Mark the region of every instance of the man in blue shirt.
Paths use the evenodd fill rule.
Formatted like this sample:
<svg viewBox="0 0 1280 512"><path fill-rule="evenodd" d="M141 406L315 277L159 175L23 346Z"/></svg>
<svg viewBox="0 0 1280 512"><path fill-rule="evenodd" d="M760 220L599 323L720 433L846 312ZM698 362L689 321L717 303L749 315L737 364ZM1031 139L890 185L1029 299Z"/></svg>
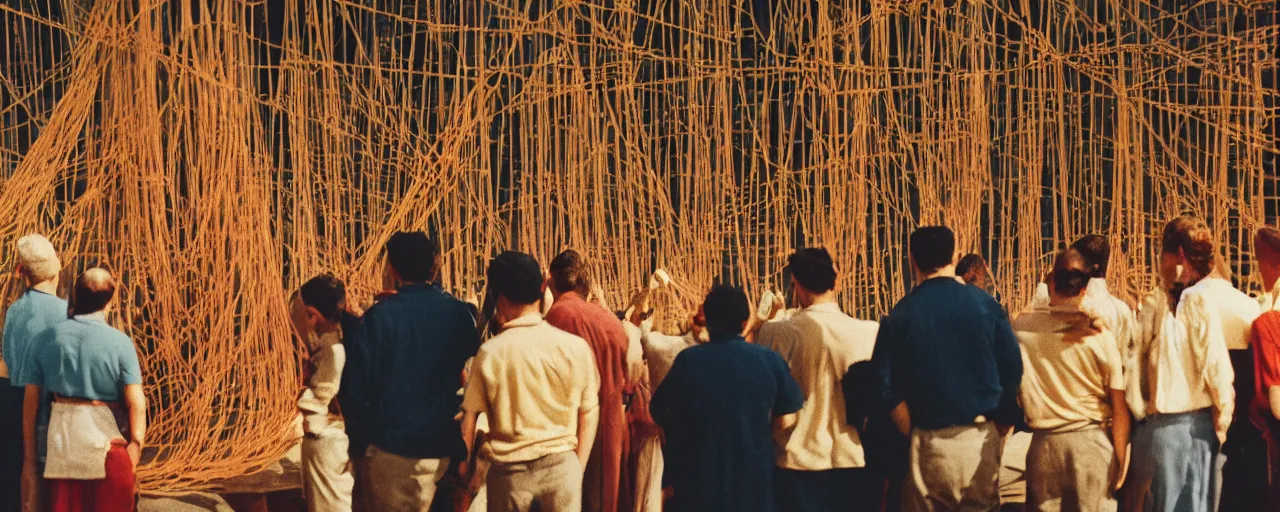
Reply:
<svg viewBox="0 0 1280 512"><path fill-rule="evenodd" d="M998 478L1004 426L1015 423L1020 414L1016 401L1022 375L1020 348L1001 305L981 289L962 284L955 278L955 235L946 227L922 227L911 234L909 250L917 286L896 305L881 325L872 359L880 378L882 399L898 429L911 437L909 471L904 487L903 509L910 510L996 509L999 505Z"/></svg>
<svg viewBox="0 0 1280 512"><path fill-rule="evenodd" d="M348 368L352 373L342 384L350 388L342 403L351 415L359 415L360 437L369 444L357 476L368 510L428 510L438 483L448 469L451 458L465 454L459 423L454 418L460 407L461 376L465 362L476 354L481 341L469 306L433 285L439 270L440 253L434 241L421 232L395 233L386 243L386 276L397 292L370 307L365 314L360 347L346 347L352 354Z"/></svg>
<svg viewBox="0 0 1280 512"><path fill-rule="evenodd" d="M146 403L137 353L131 338L106 323L106 315L115 295L116 282L107 271L93 267L77 278L72 308L73 318L58 323L40 335L37 348L33 350L24 407L25 473L34 472L36 400L40 392L46 390L55 396L49 420L50 442L43 475L48 484L50 510L92 510L104 512L126 511L135 509L135 469L138 465L146 433ZM29 482L26 492L33 491Z"/></svg>
<svg viewBox="0 0 1280 512"><path fill-rule="evenodd" d="M24 455L22 426L24 387L29 383L30 355L36 345L36 337L56 323L66 319L67 303L56 295L61 264L53 247L44 236L32 234L20 238L17 243L18 261L17 274L25 280L27 288L5 313L2 356L0 360L0 511L17 511L21 503L20 489Z"/></svg>
<svg viewBox="0 0 1280 512"><path fill-rule="evenodd" d="M770 512L775 510L773 475L775 463L774 430L785 431L793 427L805 398L780 355L767 348L747 343L741 335L752 312L742 290L718 284L707 296L703 308L711 341L684 350L678 355L670 371L654 393L650 406L651 414L666 436L666 480L673 488L672 511L701 511Z"/></svg>

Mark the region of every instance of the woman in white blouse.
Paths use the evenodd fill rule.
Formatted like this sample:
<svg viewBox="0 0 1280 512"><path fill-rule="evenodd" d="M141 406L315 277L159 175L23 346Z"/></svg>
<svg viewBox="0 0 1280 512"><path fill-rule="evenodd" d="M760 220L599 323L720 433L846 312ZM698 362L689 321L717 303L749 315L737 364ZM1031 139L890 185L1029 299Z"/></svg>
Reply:
<svg viewBox="0 0 1280 512"><path fill-rule="evenodd" d="M1181 216L1167 223L1162 238L1160 270L1166 293L1163 302L1152 296L1144 303L1142 337L1149 345L1136 352L1147 354L1134 368L1145 373L1144 380L1149 394L1146 406L1147 420L1135 436L1132 467L1135 505L1140 510L1209 512L1216 509L1222 457L1218 453L1232 422L1234 409L1233 371L1229 357L1220 307L1226 294L1214 274L1216 253L1211 232L1202 221Z"/></svg>

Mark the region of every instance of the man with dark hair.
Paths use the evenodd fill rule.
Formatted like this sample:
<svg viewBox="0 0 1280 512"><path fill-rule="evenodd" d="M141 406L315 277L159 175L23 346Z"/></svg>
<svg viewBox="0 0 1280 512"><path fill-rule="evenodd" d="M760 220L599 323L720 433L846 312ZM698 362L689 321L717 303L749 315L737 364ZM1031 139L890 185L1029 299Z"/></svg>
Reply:
<svg viewBox="0 0 1280 512"><path fill-rule="evenodd" d="M371 306L364 315L359 358L354 353L349 366L352 375L342 384L350 388L343 402L359 418L360 434L369 444L361 464L360 487L370 510L428 510L439 482L446 472L451 458L461 456L465 450L455 418L459 402L457 394L464 365L479 349L480 339L470 307L435 286L441 256L435 242L421 232L398 232L386 243L385 279L397 292Z"/></svg>
<svg viewBox="0 0 1280 512"><path fill-rule="evenodd" d="M2 357L0 357L0 511L17 511L21 506L22 472L24 464L23 421L24 397L32 354L37 347L36 341L41 333L66 318L67 302L57 296L58 278L62 265L51 243L41 235L32 234L19 238L16 244L18 263L15 272L28 287L7 310L4 319ZM45 421L41 421L37 434L38 451L43 451ZM40 399L39 411L47 411L49 398L47 392Z"/></svg>
<svg viewBox="0 0 1280 512"><path fill-rule="evenodd" d="M342 390L341 382L346 361L348 337L357 346L355 339L361 328L359 319L347 309L345 284L329 273L312 278L304 283L290 301L290 317L296 333L303 342L308 354L304 379L305 387L298 401L304 435L301 461L305 496L310 511L352 511L354 479L349 469L349 440L344 419L337 400Z"/></svg>
<svg viewBox="0 0 1280 512"><path fill-rule="evenodd" d="M1020 400L1033 433L1026 458L1027 506L1029 510L1050 510L1064 508L1086 511L1116 510L1114 492L1122 481L1128 452L1130 419L1125 399L1124 363L1116 343L1108 330L1095 328L1093 317L1083 299L1091 273L1087 260L1077 250L1069 249L1058 254L1050 279L1051 300L1049 305L1023 314L1013 324L1020 342L1025 373L1020 389Z"/></svg>
<svg viewBox="0 0 1280 512"><path fill-rule="evenodd" d="M785 360L806 398L793 430L783 432L780 440L784 449L778 453L775 476L778 510L813 511L846 510L878 502L883 490L883 482L876 482L867 471L866 457L859 432L847 422L845 398L841 391L841 383L852 364L872 358L878 323L854 319L840 311L835 290L837 274L832 258L825 248L805 248L795 252L788 258L794 301L800 311L786 320L766 323L757 334L756 343L774 350Z"/></svg>
<svg viewBox="0 0 1280 512"><path fill-rule="evenodd" d="M775 460L772 431L786 432L795 426L796 413L804 403L804 396L780 356L768 349L747 343L742 336L751 313L745 294L738 288L717 284L708 294L702 308L711 341L682 350L649 404L653 418L663 429L667 439L665 448L666 480L673 488L672 510L677 512L694 511L712 511L767 512L775 510L773 475Z"/></svg>
<svg viewBox="0 0 1280 512"><path fill-rule="evenodd" d="M544 321L539 311L543 280L537 260L526 254L507 251L492 260L487 271L488 291L501 332L483 345L472 364L464 398L462 432L470 453L479 414L486 414L490 430L478 453L493 463L486 478L488 512L526 512L536 506L538 510L576 512L582 509L583 469L591 452L598 422L600 383L587 342Z"/></svg>
<svg viewBox="0 0 1280 512"><path fill-rule="evenodd" d="M626 422L624 398L628 382L627 367L628 338L620 320L601 306L585 300L592 285L588 266L579 253L569 248L556 256L549 266L550 275L547 283L554 298L545 318L548 324L586 340L592 350L600 379L599 426L591 458L587 461L584 485L584 509L590 512L612 512L630 509L631 493L627 491L632 478L621 470L628 467L629 435Z"/></svg>
<svg viewBox="0 0 1280 512"><path fill-rule="evenodd" d="M106 323L106 315L117 290L114 278L104 269L92 268L83 273L76 282L71 319L60 322L42 333L32 357L24 413L27 471L34 471L36 447L35 426L39 393L45 388L56 396L50 412L49 435L48 454L43 475L48 481L49 495L48 509L56 512L89 510L110 512L135 510L135 472L146 435L146 405L137 353L131 338Z"/></svg>
<svg viewBox="0 0 1280 512"><path fill-rule="evenodd" d="M909 252L917 283L881 323L873 360L880 377L881 397L898 429L911 437L910 470L904 490L903 507L908 510L943 510L960 508L993 509L999 506L998 479L1003 438L999 426L1013 425L1020 415L1016 398L1022 375L1021 354L1004 310L989 294L955 280L955 240L947 227L923 227L911 234Z"/></svg>

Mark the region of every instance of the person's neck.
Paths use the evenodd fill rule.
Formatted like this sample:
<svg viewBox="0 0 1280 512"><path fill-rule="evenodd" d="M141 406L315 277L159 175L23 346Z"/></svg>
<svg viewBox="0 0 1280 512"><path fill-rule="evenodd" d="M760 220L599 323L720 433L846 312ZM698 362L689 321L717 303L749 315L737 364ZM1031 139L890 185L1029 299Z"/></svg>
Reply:
<svg viewBox="0 0 1280 512"><path fill-rule="evenodd" d="M1054 307L1058 307L1068 305L1077 300L1080 296L1072 297L1066 297L1051 293L1049 300L1049 306Z"/></svg>
<svg viewBox="0 0 1280 512"><path fill-rule="evenodd" d="M503 322L503 327L505 330L505 325L527 315L536 314L541 315L540 305L537 302L525 305L513 305L503 308L500 312Z"/></svg>
<svg viewBox="0 0 1280 512"><path fill-rule="evenodd" d="M918 280L921 283L932 279L944 277L953 279L956 277L955 264L951 265L945 266L929 274L924 275Z"/></svg>
<svg viewBox="0 0 1280 512"><path fill-rule="evenodd" d="M561 298L567 295L571 295L580 298L584 299L588 294L574 290L558 291L553 287L549 287L553 300L557 302L561 300Z"/></svg>
<svg viewBox="0 0 1280 512"><path fill-rule="evenodd" d="M48 281L43 281L30 286L31 289L45 293L51 295L56 295L56 289L57 287L55 282L51 280L46 280Z"/></svg>
<svg viewBox="0 0 1280 512"><path fill-rule="evenodd" d="M798 298L799 305L804 309L819 305L836 303L836 295L833 290L824 293L815 295L808 295Z"/></svg>
<svg viewBox="0 0 1280 512"><path fill-rule="evenodd" d="M428 283L424 281L400 281L396 287L398 289L413 286L422 286Z"/></svg>

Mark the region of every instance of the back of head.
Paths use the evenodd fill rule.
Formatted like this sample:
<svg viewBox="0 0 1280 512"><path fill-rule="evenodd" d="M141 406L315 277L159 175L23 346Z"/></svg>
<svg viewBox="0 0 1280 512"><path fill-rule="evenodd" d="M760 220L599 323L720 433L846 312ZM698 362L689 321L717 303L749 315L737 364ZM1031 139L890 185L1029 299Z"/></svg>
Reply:
<svg viewBox="0 0 1280 512"><path fill-rule="evenodd" d="M439 249L435 242L424 233L420 231L398 232L390 237L385 246L388 262L402 280L409 282L429 282L434 281L439 257Z"/></svg>
<svg viewBox="0 0 1280 512"><path fill-rule="evenodd" d="M929 226L916 229L909 237L909 250L911 258L922 273L930 274L952 263L955 255L955 240L953 232L945 226Z"/></svg>
<svg viewBox="0 0 1280 512"><path fill-rule="evenodd" d="M1167 254L1176 254L1180 251L1190 267L1202 276L1207 275L1212 271L1216 264L1216 249L1212 232L1204 221L1188 216L1180 216L1167 223L1162 235L1162 241L1161 252Z"/></svg>
<svg viewBox="0 0 1280 512"><path fill-rule="evenodd" d="M29 234L18 239L16 245L18 256L18 261L26 278L33 283L38 283L50 280L57 276L62 267L55 250L47 238L38 234Z"/></svg>
<svg viewBox="0 0 1280 512"><path fill-rule="evenodd" d="M337 320L345 301L345 286L343 282L331 274L323 274L312 278L301 286L298 293L302 303L315 309L328 320Z"/></svg>
<svg viewBox="0 0 1280 512"><path fill-rule="evenodd" d="M1070 246L1082 256L1089 267L1091 277L1098 278L1104 278L1107 273L1110 255L1110 246L1109 241L1106 237L1096 234L1092 234L1081 237Z"/></svg>
<svg viewBox="0 0 1280 512"><path fill-rule="evenodd" d="M788 258L788 268L797 283L809 291L817 294L821 294L834 289L837 275L832 258L824 247L799 249Z"/></svg>
<svg viewBox="0 0 1280 512"><path fill-rule="evenodd" d="M1080 296L1086 288L1091 275L1089 261L1082 253L1075 249L1071 248L1059 252L1055 260L1052 272L1053 293L1061 297L1072 298Z"/></svg>
<svg viewBox="0 0 1280 512"><path fill-rule="evenodd" d="M964 256L957 262L956 271L957 275L963 277L967 283L974 283L982 276L986 275L988 271L985 262L981 256L977 254L971 253Z"/></svg>
<svg viewBox="0 0 1280 512"><path fill-rule="evenodd" d="M1280 230L1269 226L1265 226L1258 229L1254 237L1255 247L1255 252L1258 258L1263 261L1274 262L1280 262Z"/></svg>
<svg viewBox="0 0 1280 512"><path fill-rule="evenodd" d="M712 334L733 334L741 332L751 314L749 305L745 294L741 289L725 284L718 284L713 286L705 298L702 310L708 332Z"/></svg>
<svg viewBox="0 0 1280 512"><path fill-rule="evenodd" d="M72 299L72 312L76 315L92 314L104 310L114 297L116 289L116 282L109 272L100 268L91 268L80 275L75 284Z"/></svg>
<svg viewBox="0 0 1280 512"><path fill-rule="evenodd" d="M542 284L544 282L540 267L536 259L527 254L513 251L506 251L491 260L486 273L489 293L495 298L502 297L513 304L526 305L537 303L543 298Z"/></svg>
<svg viewBox="0 0 1280 512"><path fill-rule="evenodd" d="M585 297L590 292L591 282L588 268L584 259L578 252L572 249L568 249L557 255L550 264L549 269L552 285L557 293L577 292Z"/></svg>

